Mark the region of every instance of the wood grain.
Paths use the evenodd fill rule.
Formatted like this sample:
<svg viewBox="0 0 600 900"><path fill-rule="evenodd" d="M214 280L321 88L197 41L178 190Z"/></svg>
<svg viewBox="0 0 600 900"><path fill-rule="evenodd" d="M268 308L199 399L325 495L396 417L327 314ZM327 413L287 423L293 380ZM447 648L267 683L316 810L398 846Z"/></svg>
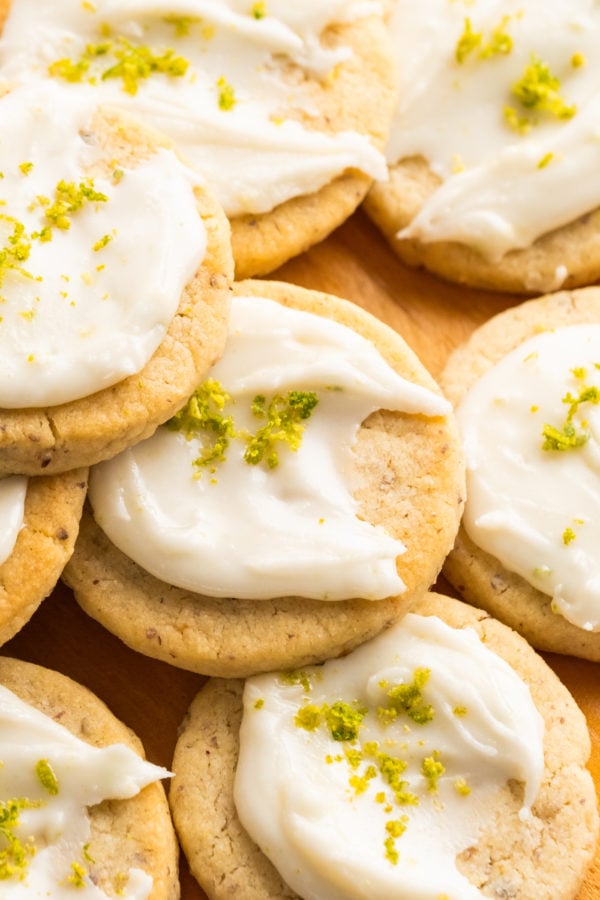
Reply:
<svg viewBox="0 0 600 900"><path fill-rule="evenodd" d="M513 296L470 290L447 284L424 273L408 269L399 262L363 213L359 211L324 242L287 264L271 277L340 295L367 309L399 332L435 377L439 374L450 351L485 320L521 299ZM60 584L21 632L2 648L1 652L57 669L89 687L142 738L149 759L168 768L171 762L178 727L203 678L134 653L82 612L68 589ZM598 790L600 785L600 671L596 664L550 655L545 657L571 691L587 717L594 746L590 766ZM600 852L577 899L596 900L600 897ZM201 900L205 896L181 861L182 900ZM453 593L442 581L437 589Z"/></svg>

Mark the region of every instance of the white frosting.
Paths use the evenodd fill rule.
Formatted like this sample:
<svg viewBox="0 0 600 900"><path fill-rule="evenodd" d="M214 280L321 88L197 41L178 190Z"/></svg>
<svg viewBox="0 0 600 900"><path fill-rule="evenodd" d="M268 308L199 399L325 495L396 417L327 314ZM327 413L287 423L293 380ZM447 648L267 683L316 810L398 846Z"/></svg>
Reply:
<svg viewBox="0 0 600 900"><path fill-rule="evenodd" d="M450 406L443 398L402 378L389 367L371 344L345 326L313 314L292 310L263 298L236 298L233 304L229 339L225 354L209 374L234 398L235 404L223 414L233 414L235 425L255 433L263 423L249 412L254 396L284 394L289 390L317 391L319 403L306 423L301 445L295 453L283 446L276 469L244 462L245 442L234 441L213 475L205 468L198 478L192 462L200 455L205 437L191 439L162 427L154 436L93 469L89 494L97 521L115 544L150 573L168 582L213 597L262 598L295 595L333 601L357 596L374 600L401 592L405 587L397 570L397 557L406 550L400 541L357 517L357 504L353 497L353 441L361 422L375 409L384 408L434 416L447 414Z"/></svg>
<svg viewBox="0 0 600 900"><path fill-rule="evenodd" d="M592 0L475 0L471 3L426 0L418 3L396 3L392 26L401 89L387 154L390 163L412 155L423 155L443 182L400 236L429 241L453 240L473 246L489 259L497 260L510 249L528 246L540 235L569 222L600 205L600 60L596 51L600 34L600 7ZM563 120L550 113L528 113L511 90L522 76L534 53L560 81L560 96L567 106L577 105L574 117ZM513 40L512 52L482 59L479 54L499 25ZM469 18L473 32L482 34L482 43L460 63L455 58L457 44ZM538 120L525 135L510 128L504 116L505 107L512 107L519 116ZM571 64L575 54L579 53L584 65Z"/></svg>
<svg viewBox="0 0 600 900"><path fill-rule="evenodd" d="M553 597L553 609L582 629L600 631L600 558L597 551L600 516L600 403L581 402L571 420L576 433L588 437L584 445L561 451L544 448L543 426L550 425L562 431L571 406L562 399L569 393L577 399L585 387L600 389L600 325L580 325L544 333L526 341L480 378L461 402L457 414L464 440L467 468L467 501L463 524L473 541L539 590Z"/></svg>
<svg viewBox="0 0 600 900"><path fill-rule="evenodd" d="M512 778L524 783L523 818L530 816L543 771L543 723L526 685L505 662L486 648L471 629L455 630L436 618L407 614L401 622L344 658L305 671L312 690L272 673L247 680L234 797L241 823L296 893L309 900L429 900L439 896L471 900L484 895L456 869L456 855L477 841L481 823L485 822L499 790ZM311 731L296 724L296 716L304 704L332 706L340 700L365 711L355 742L334 740L324 721ZM426 668L431 673L422 690L422 702L433 707L433 719L420 725L404 713L384 726L376 708L389 706L388 691L397 685L412 684L415 670ZM377 749L407 767L397 773L418 803L400 803L368 742L377 742ZM446 768L432 791L421 771L423 759L436 758ZM385 824L404 820L405 832L385 845L391 834ZM345 753L355 751L361 755L354 769ZM456 789L462 778L471 792L465 795ZM390 857L393 849L399 854L396 863Z"/></svg>
<svg viewBox="0 0 600 900"><path fill-rule="evenodd" d="M23 525L25 500L27 489L28 479L23 476L10 476L0 480L0 566L4 563L12 553L19 533Z"/></svg>
<svg viewBox="0 0 600 900"><path fill-rule="evenodd" d="M180 0L176 3L152 0L99 0L93 4L16 0L11 7L0 45L2 70L6 78L47 77L49 65L61 59L78 60L87 45L125 38L133 45L147 45L160 55L168 48L190 62L184 77L170 77L160 72L139 81L135 97L123 90L121 78L102 79L100 74L116 62L112 55L97 57L82 83L97 75L93 91L142 113L145 119L175 140L182 155L213 184L227 215L264 212L292 197L316 190L347 169L356 168L379 178L385 177L385 160L367 136L351 130L328 135L301 125L295 113L312 116L314 108L302 80L308 74L335 78L335 66L350 54L350 48L326 49L320 42L321 32L331 23L353 21L380 11L379 3L307 0L299 4L267 0L265 17L254 18L250 0ZM234 87L235 103L231 109L219 109L219 79ZM164 20L168 17L188 19L182 28ZM289 64L295 67L293 76L281 77ZM101 27L105 22L112 29L108 40Z"/></svg>
<svg viewBox="0 0 600 900"><path fill-rule="evenodd" d="M87 808L106 799L132 798L145 786L168 775L167 771L143 760L123 743L96 749L77 738L61 725L22 701L8 689L0 687L0 804L4 812L9 801L26 799L32 805L19 811L13 834L23 845L32 844L35 852L27 855L25 868L18 868L11 877L2 878L2 895L15 900L37 897L62 899L76 896L82 900L99 900L108 896L87 877L86 845L90 842L90 827ZM146 900L152 888L152 877L139 869L123 873L127 879L118 895L126 900ZM58 792L53 794L44 785L36 769L42 759L50 766L57 782ZM74 875L73 862L80 866L84 883L75 889L68 879ZM3 835L0 850L4 853L9 844ZM13 860L9 854L1 860L12 866ZM93 839L89 847L89 856L94 857Z"/></svg>
<svg viewBox="0 0 600 900"><path fill-rule="evenodd" d="M205 231L197 210L189 174L170 151L161 150L134 169L126 169L116 185L110 177L93 177L93 186L107 201L87 202L70 216L69 228L52 227L52 240L35 239L33 235L49 225L40 196L54 203L57 185L63 181L78 186L89 178L88 168L100 157L89 131L91 117L90 96L69 93L49 80L15 89L0 101L3 126L0 141L3 177L0 181L1 212L8 218L0 219L0 248L11 250L15 219L25 227L23 238L30 246L29 257L20 264L28 276L11 267L2 272L0 315L0 407L23 408L58 404L90 395L140 370L160 344L179 303L183 289L197 269L205 253ZM105 238L107 245L94 249Z"/></svg>

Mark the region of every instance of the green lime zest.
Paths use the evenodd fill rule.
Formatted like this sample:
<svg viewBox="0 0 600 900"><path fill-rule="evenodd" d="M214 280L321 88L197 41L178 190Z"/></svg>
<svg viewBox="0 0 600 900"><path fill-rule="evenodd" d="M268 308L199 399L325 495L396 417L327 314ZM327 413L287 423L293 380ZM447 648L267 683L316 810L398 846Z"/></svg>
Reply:
<svg viewBox="0 0 600 900"><path fill-rule="evenodd" d="M108 202L108 197L104 194L95 190L93 179L89 178L82 180L79 184L62 180L56 185L53 198L42 196L37 196L37 204L43 208L45 218L48 224L45 228L56 228L67 231L71 226L71 219L74 214L83 208L86 203L93 203ZM33 235L41 240L49 240L48 232L44 230Z"/></svg>
<svg viewBox="0 0 600 900"><path fill-rule="evenodd" d="M35 769L39 782L50 795L54 796L59 793L59 786L57 777L51 765L47 759L40 759L37 763Z"/></svg>
<svg viewBox="0 0 600 900"><path fill-rule="evenodd" d="M183 37L189 35L191 27L201 21L200 17L194 16L185 16L173 14L170 14L163 17L163 21L167 24L172 25L175 29L175 33L177 37Z"/></svg>
<svg viewBox="0 0 600 900"><path fill-rule="evenodd" d="M112 52L117 62L102 73L101 80L107 80L111 78L121 78L123 82L123 90L132 95L137 94L140 80L148 79L152 75L158 73L173 77L183 77L187 72L189 65L189 60L181 56L176 55L174 50L170 48L161 53L157 53L147 46L142 45L138 46L132 44L121 36Z"/></svg>
<svg viewBox="0 0 600 900"><path fill-rule="evenodd" d="M325 704L319 706L312 704L306 704L299 709L294 720L296 726L312 732L322 725L325 725L332 739L341 742L352 742L356 740L366 711L340 700L331 705Z"/></svg>
<svg viewBox="0 0 600 900"><path fill-rule="evenodd" d="M172 77L183 77L189 68L189 60L176 54L172 47L158 52L145 45L136 45L120 35L116 41L107 41L96 44L87 44L79 59L64 58L51 63L48 69L50 75L71 82L81 82L85 78L92 83L96 83L98 77L93 75L92 66L96 72L100 63L99 75L101 80L116 78L122 80L124 91L132 95L138 94L139 82L159 73Z"/></svg>
<svg viewBox="0 0 600 900"><path fill-rule="evenodd" d="M589 432L585 430L578 431L573 424L572 419L583 403L599 404L600 400L600 389L596 386L582 388L578 396L574 396L570 391L562 399L563 403L570 404L565 421L562 426L558 427L548 424L544 424L542 430L543 441L542 449L546 451L568 451L582 446L589 440Z"/></svg>
<svg viewBox="0 0 600 900"><path fill-rule="evenodd" d="M266 4L265 0L261 0L252 4L251 10L251 14L253 18L259 20L263 18L267 15Z"/></svg>
<svg viewBox="0 0 600 900"><path fill-rule="evenodd" d="M455 49L455 59L461 65L465 60L475 49L481 45L483 38L482 32L473 32L472 25L470 18L466 16L464 24L464 29L462 34L458 40Z"/></svg>
<svg viewBox="0 0 600 900"><path fill-rule="evenodd" d="M523 109L529 112L545 112L561 120L567 120L573 117L577 110L576 105L568 105L560 94L561 83L558 78L551 73L549 66L540 59L536 54L532 54L529 63L526 67L522 76L512 87L512 93L517 99ZM511 107L507 107L504 114L508 121L513 127L515 122L520 126L521 121L517 115ZM529 118L528 122L534 125L535 119Z"/></svg>
<svg viewBox="0 0 600 900"><path fill-rule="evenodd" d="M399 858L399 853L396 847L396 840L403 835L406 830L408 823L408 817L404 815L395 820L390 820L385 824L385 828L388 835L384 841L385 855L389 862L393 865L397 865Z"/></svg>
<svg viewBox="0 0 600 900"><path fill-rule="evenodd" d="M5 276L10 272L15 272L26 278L34 277L22 265L29 258L31 250L31 240L26 231L24 224L13 217L5 214L0 214L0 222L5 222L12 226L12 231L8 236L4 245L0 250L0 287L3 283Z"/></svg>
<svg viewBox="0 0 600 900"><path fill-rule="evenodd" d="M270 470L276 468L279 463L278 445L285 444L294 452L300 447L304 431L303 423L309 418L318 401L316 393L291 390L285 395L275 395L269 402L264 395L255 395L251 405L251 410L256 419L266 419L265 424L254 434L237 429L232 416L224 414L225 406L234 401L217 380L209 379L197 388L184 407L167 422L168 429L183 431L188 439L199 435L210 438L210 442L194 462L198 468L225 461L227 448L233 439L243 440L247 444L242 458L248 465L257 465L264 461Z"/></svg>
<svg viewBox="0 0 600 900"><path fill-rule="evenodd" d="M232 399L217 380L209 379L196 389L183 408L176 413L166 424L170 430L182 431L188 440L199 435L208 438L208 442L194 462L194 466L201 468L224 461L231 440L236 434L232 416L222 414L225 407Z"/></svg>
<svg viewBox="0 0 600 900"><path fill-rule="evenodd" d="M218 96L218 107L223 111L230 111L236 104L235 88L222 76L217 80Z"/></svg>
<svg viewBox="0 0 600 900"><path fill-rule="evenodd" d="M510 17L505 15L499 24L492 30L489 40L484 43L484 36L482 32L474 32L470 18L466 17L464 21L464 29L456 44L455 51L455 59L460 64L464 63L467 58L477 50L477 58L484 60L489 59L497 55L507 55L512 51L513 45L512 38L505 29Z"/></svg>
<svg viewBox="0 0 600 900"><path fill-rule="evenodd" d="M6 801L0 801L0 880L6 880L16 876L19 880L24 880L30 859L35 853L35 848L32 841L24 843L16 836L15 831L19 824L21 811L39 806L25 798L13 798Z"/></svg>
<svg viewBox="0 0 600 900"><path fill-rule="evenodd" d="M85 867L76 861L71 864L71 873L67 878L67 882L74 886L76 888L81 888L85 887L85 877L87 874Z"/></svg>
<svg viewBox="0 0 600 900"><path fill-rule="evenodd" d="M275 395L268 404L265 395L256 395L252 405L252 412L258 419L267 418L267 423L248 439L244 459L249 465L256 465L264 460L269 468L273 469L280 463L276 445L286 443L291 450L297 451L301 443L304 430L303 422L310 417L318 402L317 393L291 390L285 396Z"/></svg>
<svg viewBox="0 0 600 900"><path fill-rule="evenodd" d="M426 757L422 760L421 770L423 775L427 782L429 792L436 792L438 787L438 780L446 771L444 766L439 759L439 751L434 751L432 756Z"/></svg>
<svg viewBox="0 0 600 900"><path fill-rule="evenodd" d="M434 718L434 711L432 706L426 702L423 696L423 689L430 678L430 670L426 668L416 668L413 674L413 680L409 683L403 683L395 685L388 689L386 693L387 701L386 705L378 707L377 712L379 719L386 724L394 721L400 714L404 714L417 724L426 724Z"/></svg>

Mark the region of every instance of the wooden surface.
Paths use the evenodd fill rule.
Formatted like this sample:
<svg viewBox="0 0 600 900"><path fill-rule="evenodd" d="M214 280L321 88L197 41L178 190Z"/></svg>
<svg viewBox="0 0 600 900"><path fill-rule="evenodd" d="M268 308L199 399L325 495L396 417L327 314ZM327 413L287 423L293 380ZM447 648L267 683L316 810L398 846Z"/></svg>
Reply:
<svg viewBox="0 0 600 900"><path fill-rule="evenodd" d="M467 337L473 328L501 310L520 301L515 297L470 291L444 283L421 272L409 270L398 261L363 214L359 212L326 241L290 263L273 276L342 296L359 304L395 328L415 350L434 377L438 375L451 349ZM80 610L68 589L61 585L42 605L32 620L1 652L57 669L86 685L107 703L114 713L136 731L144 743L149 759L169 768L179 725L203 678L133 653ZM565 657L546 656L587 715L594 747L589 767L600 790L600 667ZM577 899L600 900L600 852ZM190 875L182 857L181 872L182 900L200 900L205 896ZM449 590L442 582L438 589Z"/></svg>

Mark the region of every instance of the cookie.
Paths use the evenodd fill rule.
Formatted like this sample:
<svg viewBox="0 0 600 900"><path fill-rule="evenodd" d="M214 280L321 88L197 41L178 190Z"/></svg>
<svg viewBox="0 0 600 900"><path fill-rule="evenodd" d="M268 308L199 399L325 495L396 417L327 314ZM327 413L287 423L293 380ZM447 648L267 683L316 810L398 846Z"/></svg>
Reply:
<svg viewBox="0 0 600 900"><path fill-rule="evenodd" d="M149 4L138 4L135 12L125 15L105 1L78 7L59 2L40 14L39 5L27 0L13 0L1 43L3 70L6 78L52 77L70 90L85 88L135 112L173 138L186 162L207 176L230 220L237 278L265 274L322 239L351 214L364 197L374 177L386 175L382 150L389 128L395 92L389 40L381 14L375 6L332 0L301 12L283 4L249 3L243 8L231 1L217 4L187 3L184 14L166 14Z"/></svg>
<svg viewBox="0 0 600 900"><path fill-rule="evenodd" d="M307 424L298 453L290 452L283 440L272 452L280 454L273 470L270 450L259 465L245 465L244 426L227 451L249 479L211 508L210 518L203 527L210 541L198 542L191 553L199 579L211 577L211 593L165 582L163 561L155 548L144 556L153 574L132 560L128 536L118 549L88 510L85 510L76 551L63 575L83 609L136 650L198 673L238 676L281 667L302 665L344 652L386 627L409 607L413 596L433 583L451 546L462 507L463 470L453 418L433 381L399 335L348 301L277 282L244 282L236 286L237 303L250 321L266 306L266 320L274 319L277 344L260 335L247 374L227 375L221 388L247 378L249 394L232 409L235 422L245 405L261 400L262 386L257 372L269 371L270 354L282 354L298 364L293 379L265 390L274 401L287 388L305 400L314 389L318 405ZM168 471L175 473L158 530L166 538L167 549L161 552L166 566L172 556L189 555L190 516L211 500L210 490L230 489L213 444L206 458L210 465L194 467L194 456L206 454L183 434L170 435L167 429L157 435L157 443L138 445L139 458L155 459L155 447L175 437L187 456ZM339 385L370 380L379 392L379 375L357 372L351 364L363 337L378 349L378 367L382 357L394 385L399 375L408 391L416 391L416 405L405 413L379 407L397 403L390 391L386 400L375 400L350 447L342 448L334 438L331 446L316 444L317 429L330 424L331 409L353 400L356 391ZM122 520L146 509L152 519L162 500L134 501L128 512L104 508L102 474L138 469L128 454L115 461L115 467L96 470L92 477L95 515L110 532L110 519ZM309 329L341 331L344 362L330 371L330 358L339 354L335 338L326 349L311 344ZM239 590L220 589L242 558ZM338 516L335 506L318 506L344 494L352 511ZM130 530L144 536L140 544L154 548L153 538L144 521ZM243 590L252 576L271 590L265 594ZM226 356L210 374L207 384L215 388L213 373L243 352L234 344L235 353ZM297 323L299 311L302 328L293 341L281 321ZM269 375L290 379L278 355ZM297 355L305 343L312 355L310 364ZM262 484L262 493L255 502L248 492ZM314 567L322 578L314 588L312 577ZM342 473L351 488L342 488L339 479ZM192 498L192 510L186 507L186 489ZM220 413L222 423L229 419L228 408ZM310 543L304 543L303 528L310 533ZM213 536L223 530L223 546ZM206 498L201 501L195 491L202 489ZM229 340L237 341L237 325ZM306 519L297 518L309 506Z"/></svg>
<svg viewBox="0 0 600 900"><path fill-rule="evenodd" d="M600 24L597 12L579 19L581 27L572 28L572 18L582 6L570 4L553 5L552 10L537 2L503 4L502 8L470 9L434 0L408 8L396 2L391 26L399 73L399 97L388 149L389 179L374 186L364 206L398 255L411 266L421 266L451 281L481 288L533 294L590 284L600 277L597 228L600 185L596 183L597 160L588 142L598 120L593 105L598 75L591 62Z"/></svg>
<svg viewBox="0 0 600 900"><path fill-rule="evenodd" d="M600 359L600 292L595 287L533 299L492 318L451 356L441 378L446 394L456 406L467 446L467 502L464 520L444 570L448 579L468 601L483 608L523 634L537 648L600 661L600 606L594 586L597 555L589 542L597 528L598 501L597 472L588 462L597 444L593 423L596 419L597 367L593 360ZM479 437L472 426L481 415L501 454L488 456L489 467L478 456ZM487 481L498 487L491 512L485 510L480 486ZM524 466L516 492L503 478L503 471L511 478ZM489 383L491 406L478 393ZM484 405L477 414L469 404L480 396ZM578 340L567 359L567 342ZM494 375L502 381L499 387L488 380ZM579 505L582 490L588 508ZM591 355L591 365L584 362Z"/></svg>
<svg viewBox="0 0 600 900"><path fill-rule="evenodd" d="M282 794L284 814L277 828L306 854L301 867L310 869L311 852L318 872L303 896L364 896L363 872L355 870L369 859L370 833L363 823L354 864L337 845L336 833L352 841L352 822L368 809L382 811L389 821L403 821L403 828L375 830L380 862L368 883L369 896L415 896L424 883L393 881L396 869L400 875L403 855L414 856L408 840L419 809L437 805L423 833L425 861L419 877L432 880L431 895L441 896L436 880L440 872L458 879L448 894L462 897L575 898L593 852L598 827L594 787L585 766L590 747L584 718L564 686L522 638L482 612L440 595L429 594L401 621L372 641L377 676L390 679L422 657L422 687L403 697L402 718L386 727L388 753L379 754L352 731L365 727L365 708L377 703L376 690L365 662L359 669L360 694L342 716L343 701L333 707L337 738L334 743L318 737L324 726L318 722L323 679L331 678L339 690L342 667L354 658L363 660L368 644L342 660L282 678L261 675L247 682L244 707L244 682L212 679L198 693L184 722L173 760L175 774L170 799L175 825L191 869L209 898L216 900L241 890L249 900L271 897L291 898L298 896L244 829L233 796L244 805L248 798L239 787L246 781L256 724L266 715L266 733L278 719L278 704L287 715L297 709L296 728L302 740L315 770L295 770ZM527 787L514 778L499 785L495 794L479 807L477 794L485 781L477 781L470 746L453 759L441 747L421 776L400 764L408 749L394 746L399 726L404 740L423 743L422 756L432 745L427 732L438 717L453 720L469 731L478 696L488 712L479 722L475 745L486 745L486 732L505 701L508 731L531 750L539 740L545 754L539 786L527 812ZM449 807L449 817L444 811L444 781L454 778L462 767L469 773L456 785L457 803L476 804L476 828L446 867L445 852L432 843L445 818L451 841L463 825ZM265 769L257 766L254 789L265 811L270 810L271 786L262 779L269 766L273 782L277 782L277 751L285 744L290 766L298 764L285 724L276 727L267 749L259 742L259 752L266 754ZM470 664L465 656L456 682L445 665L447 647L453 646L460 660L462 642L478 652L478 671L467 699L464 675ZM313 790L328 792L333 782L339 790L340 814L326 794L328 832L311 847L309 832L323 824ZM533 717L543 722L539 737L526 736L517 719L533 703ZM388 781L366 771L360 756L374 756L373 770L387 758ZM392 635L408 656L390 660L382 648ZM403 628L426 639L415 654L403 641ZM483 770L493 769L505 751L495 744L495 753L487 755ZM503 687L489 693L488 668L499 673ZM305 805L295 807L295 785L302 786ZM428 633L430 627L440 655L431 655ZM396 803L389 799L394 787L405 795ZM392 759L397 761L400 784L392 778ZM323 887L322 876L329 872L335 885ZM433 684L442 670L441 697ZM336 855L334 864L327 864L327 848ZM408 793L417 790L420 803L409 800ZM240 757L240 727L244 717L242 753ZM275 837L266 852L271 853L280 839ZM514 757L525 761L523 748ZM437 866L429 865L434 852ZM386 798L373 796L381 789ZM288 810L294 822L284 819ZM510 693L501 693L511 683Z"/></svg>
<svg viewBox="0 0 600 900"><path fill-rule="evenodd" d="M14 521L14 544L0 566L0 644L3 644L16 634L31 617L45 597L50 594L73 550L78 530L87 484L87 470L81 469L59 475L26 480L22 488L25 493L23 514ZM9 529L5 523L3 530L4 535Z"/></svg>
<svg viewBox="0 0 600 900"><path fill-rule="evenodd" d="M75 825L73 818L78 806L76 799L58 827L58 835L69 831L74 842L68 850L75 862L64 869L65 881L81 889L94 883L109 896L131 896L129 884L153 900L175 900L179 897L178 850L164 790L159 780L166 770L145 764L140 768L143 749L139 740L97 697L81 685L52 670L3 656L0 660L0 684L19 699L45 718L31 723L26 706L21 726L24 736L23 759L33 759L37 752L44 754L36 766L41 802L52 816L53 796L60 802L61 792L77 789L78 780L84 778L85 791L100 794L106 788L107 772L101 769L102 763L114 773L121 768L119 796L127 799L104 799L89 808L91 831L84 847L77 846L77 834L85 834L85 825ZM3 759L5 776L3 804L9 800L18 803L23 789L33 790L26 772L15 774L14 747L8 741L3 749L11 758ZM45 847L21 861L11 858L10 847L2 852L7 867L2 876L7 889L25 865L29 879L34 878L35 859L52 851ZM67 775L61 752L73 752L72 736L96 749L84 764L89 766L86 777L76 759L70 761L71 774ZM3 737L7 738L14 719L12 699L2 692ZM97 751L117 744L123 749L113 748L113 756L104 762ZM34 842L36 835L36 813L24 807L23 816L29 815ZM150 894L143 893L143 878L152 880ZM7 870L16 865L14 876ZM61 733L63 728L69 733L64 738ZM19 747L18 735L13 739Z"/></svg>
<svg viewBox="0 0 600 900"><path fill-rule="evenodd" d="M87 95L68 95L50 81L14 88L0 100L7 132L0 148L3 208L2 295L2 390L0 394L0 474L48 475L92 464L149 434L179 407L203 373L221 353L226 334L232 265L227 221L212 195L193 179L162 137L111 110L92 109Z"/></svg>

